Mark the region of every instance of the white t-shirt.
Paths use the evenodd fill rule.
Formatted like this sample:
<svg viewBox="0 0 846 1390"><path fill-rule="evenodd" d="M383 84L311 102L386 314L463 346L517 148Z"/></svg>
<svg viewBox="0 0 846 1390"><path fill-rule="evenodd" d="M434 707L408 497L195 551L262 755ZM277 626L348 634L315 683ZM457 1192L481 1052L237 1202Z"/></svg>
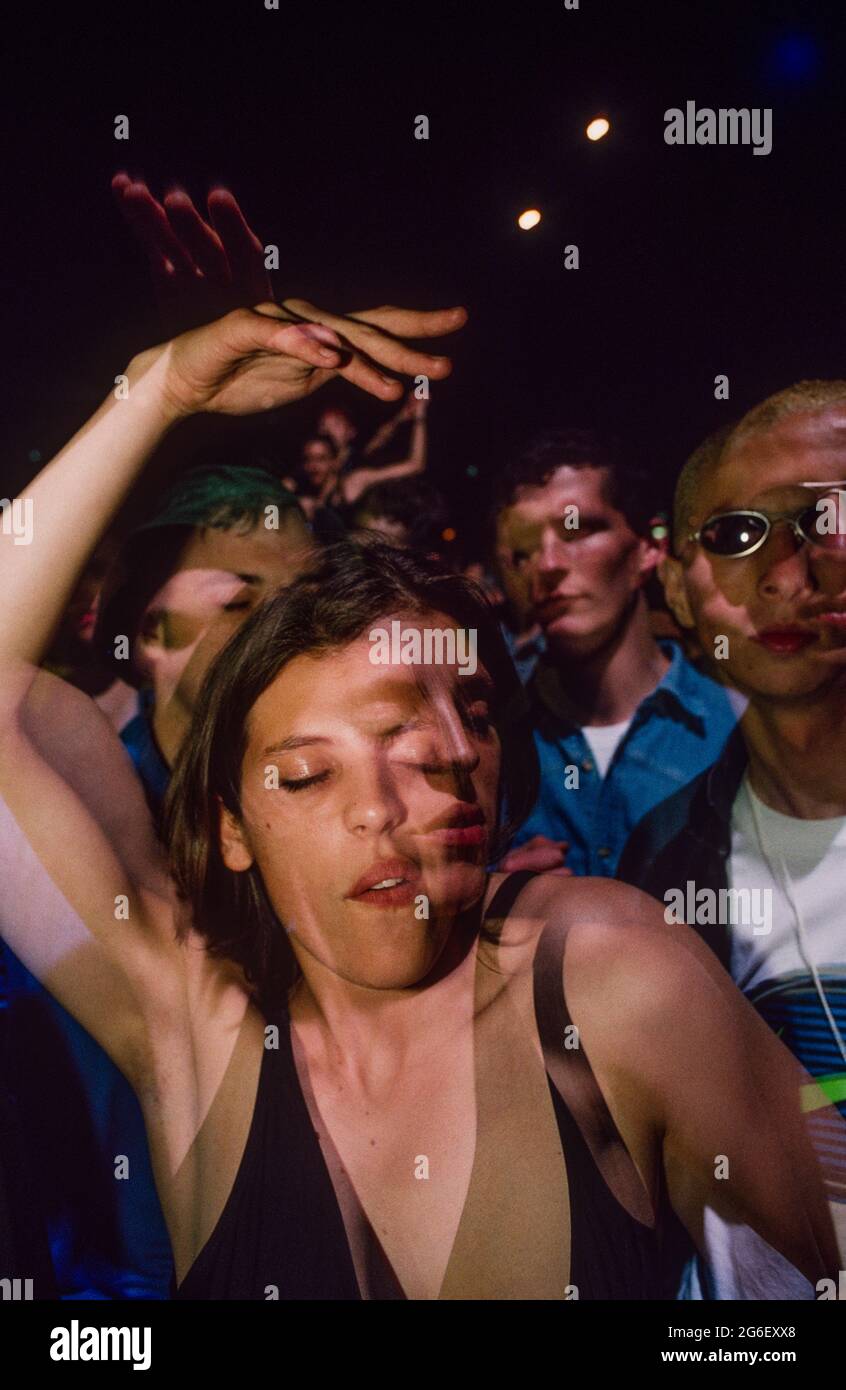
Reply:
<svg viewBox="0 0 846 1390"><path fill-rule="evenodd" d="M771 931L736 922L732 927L731 974L738 986L747 993L761 981L809 971L800 950L796 913L785 890L785 883L801 914L810 955L817 967L846 964L846 817L820 820L805 820L787 816L768 807L755 794L745 777L733 805L731 851L728 867L728 887L758 890L757 907L769 907ZM767 856L762 851L752 809L753 800Z"/></svg>
<svg viewBox="0 0 846 1390"><path fill-rule="evenodd" d="M787 891L800 910L809 955L818 968L844 966L846 959L846 819L805 820L787 816L768 807L756 796L745 777L733 805L731 855L727 866L729 888L749 891L750 912L733 913L731 929L731 973L738 986L747 993L760 983L810 974L800 948L796 912ZM709 1209L705 1214L705 1238L710 1296L719 1299L813 1299L816 1293L808 1281L749 1228L731 1224ZM842 1258L846 1257L846 1205L830 1204ZM694 1265L688 1268L689 1282L679 1297L696 1300L703 1297L699 1269Z"/></svg>
<svg viewBox="0 0 846 1390"><path fill-rule="evenodd" d="M616 750L630 726L631 718L619 723L601 726L582 726L582 732L592 752L600 777L604 778Z"/></svg>

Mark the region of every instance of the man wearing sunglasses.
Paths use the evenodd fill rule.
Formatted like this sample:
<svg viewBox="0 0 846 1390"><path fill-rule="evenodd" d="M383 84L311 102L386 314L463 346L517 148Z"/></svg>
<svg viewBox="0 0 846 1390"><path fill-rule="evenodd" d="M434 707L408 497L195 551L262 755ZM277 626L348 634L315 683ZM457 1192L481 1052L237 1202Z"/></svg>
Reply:
<svg viewBox="0 0 846 1390"><path fill-rule="evenodd" d="M846 1116L846 675L846 382L804 382L778 394L750 412L738 425L711 438L689 459L677 483L672 551L661 567L667 598L679 624L692 630L714 666L749 702L721 757L694 782L650 812L631 835L617 875L647 890L698 929L754 1005ZM731 1297L739 1267L749 1257L729 1229L715 1229L711 1296ZM846 1158L841 1137L831 1134L828 1154L846 1203ZM846 1205L840 1204L834 1216L840 1229L846 1228ZM763 910L750 915L753 899Z"/></svg>

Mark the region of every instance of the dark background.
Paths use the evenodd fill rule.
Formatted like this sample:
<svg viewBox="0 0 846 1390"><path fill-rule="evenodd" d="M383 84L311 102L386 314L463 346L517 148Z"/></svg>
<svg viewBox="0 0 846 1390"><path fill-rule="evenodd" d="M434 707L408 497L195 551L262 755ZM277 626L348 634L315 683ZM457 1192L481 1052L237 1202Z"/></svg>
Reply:
<svg viewBox="0 0 846 1390"><path fill-rule="evenodd" d="M119 167L146 178L158 196L177 181L200 200L215 181L231 186L263 241L281 247L277 295L301 294L329 308L352 309L389 302L425 307L464 302L472 318L454 345L454 376L432 389L432 475L453 497L459 540L472 548L490 476L523 433L545 422L592 424L620 431L666 483L703 435L773 391L803 377L844 375L844 36L843 2L766 3L677 0L672 4L582 0L578 12L556 4L313 4L266 11L263 1L140 4L37 6L5 30L5 363L7 440L2 491L15 490L59 446L105 394L133 351L160 338L144 260L111 201L110 178ZM750 147L674 147L665 145L663 112L691 99L699 106L772 107L773 153L755 157ZM280 463L291 457L320 397L273 424ZM342 383L336 388L366 429L387 411ZM583 138L586 121L604 109L612 120L612 135L595 145ZM545 216L534 232L519 232L515 216L535 204ZM130 116L130 141L114 140L115 115ZM564 270L565 244L579 244L581 268ZM249 426L226 443L237 454L252 447ZM730 401L713 399L717 373L730 376ZM414 116L430 119L430 140L413 139Z"/></svg>

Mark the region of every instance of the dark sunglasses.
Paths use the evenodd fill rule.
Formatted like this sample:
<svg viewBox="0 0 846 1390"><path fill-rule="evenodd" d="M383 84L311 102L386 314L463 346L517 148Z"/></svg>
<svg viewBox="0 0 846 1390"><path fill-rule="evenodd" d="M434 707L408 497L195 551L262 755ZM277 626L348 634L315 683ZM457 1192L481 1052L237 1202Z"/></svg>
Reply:
<svg viewBox="0 0 846 1390"><path fill-rule="evenodd" d="M843 551L846 544L846 537L839 528L832 529L828 512L812 504L794 513L769 515L756 510L740 510L721 513L708 518L698 531L687 536L689 541L698 541L707 552L724 557L738 557L751 555L763 545L775 523L784 522L789 526L800 543L807 543L822 549Z"/></svg>

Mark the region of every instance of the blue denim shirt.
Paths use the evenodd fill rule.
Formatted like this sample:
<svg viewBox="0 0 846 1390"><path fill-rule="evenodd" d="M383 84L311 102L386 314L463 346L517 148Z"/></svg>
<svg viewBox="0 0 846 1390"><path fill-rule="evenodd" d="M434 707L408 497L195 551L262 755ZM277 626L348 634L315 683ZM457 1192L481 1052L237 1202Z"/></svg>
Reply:
<svg viewBox="0 0 846 1390"><path fill-rule="evenodd" d="M511 843L515 848L536 835L568 841L565 864L579 875L614 876L619 858L631 831L648 811L700 774L717 758L736 722L726 689L698 671L685 657L677 643L659 643L671 663L659 685L640 703L603 779L581 728L565 719L552 705L555 678L551 668L543 658L528 688L532 707L535 742L541 766L541 787L538 801Z"/></svg>
<svg viewBox="0 0 846 1390"><path fill-rule="evenodd" d="M538 662L546 648L543 633L539 632L529 638L518 642L512 632L505 624L501 622L500 629L522 684L528 684L536 668Z"/></svg>
<svg viewBox="0 0 846 1390"><path fill-rule="evenodd" d="M146 798L153 817L158 822L170 778L170 771L159 750L152 733L153 700L152 691L146 690L139 693L138 712L121 732L120 737L130 756L142 783Z"/></svg>

